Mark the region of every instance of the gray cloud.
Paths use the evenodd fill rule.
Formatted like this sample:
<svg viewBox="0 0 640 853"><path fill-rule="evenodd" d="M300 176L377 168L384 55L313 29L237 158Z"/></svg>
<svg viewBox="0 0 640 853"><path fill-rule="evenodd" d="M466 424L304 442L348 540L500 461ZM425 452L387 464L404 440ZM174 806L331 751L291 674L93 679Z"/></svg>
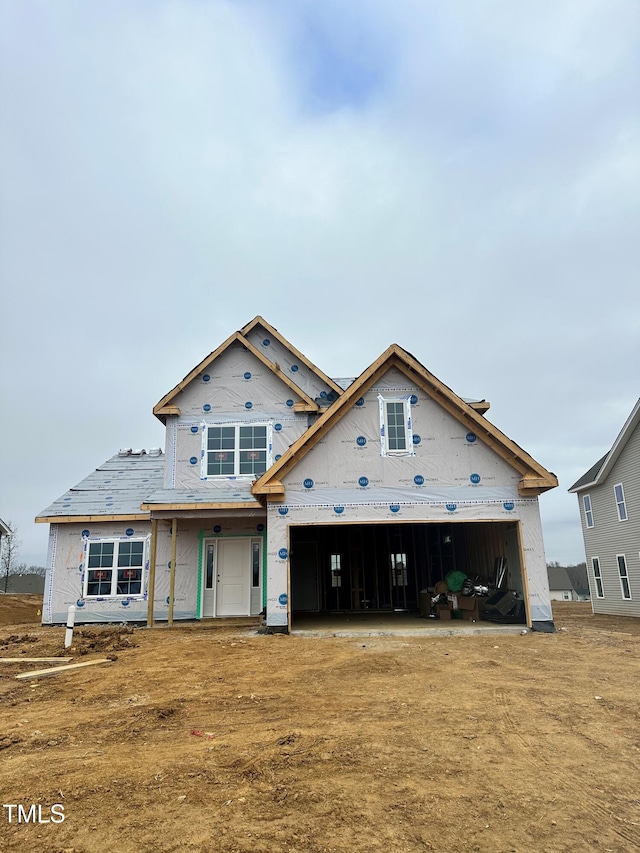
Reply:
<svg viewBox="0 0 640 853"><path fill-rule="evenodd" d="M482 394L492 401L491 420L561 478L561 488L541 498L548 558L573 561L583 558L577 506L565 489L609 448L638 396L640 312L636 283L638 263L638 15L632 2L352 3L345 23L343 3L309 3L140 3L5 3L2 10L0 86L5 115L0 135L3 402L7 410L0 515L19 521L27 562L43 562L47 532L31 523L36 513L123 445L161 445L163 431L151 414L152 405L227 335L260 312L330 375L357 375L393 340L404 346L460 395Z"/></svg>

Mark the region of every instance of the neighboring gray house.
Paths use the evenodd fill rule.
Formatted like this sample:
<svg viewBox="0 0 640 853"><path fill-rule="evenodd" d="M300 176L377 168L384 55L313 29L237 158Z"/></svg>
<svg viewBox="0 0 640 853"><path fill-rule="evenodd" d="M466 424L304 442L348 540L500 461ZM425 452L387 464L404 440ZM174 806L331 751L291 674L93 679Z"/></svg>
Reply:
<svg viewBox="0 0 640 853"><path fill-rule="evenodd" d="M51 524L42 622L63 623L71 603L78 608L78 622L202 620L265 614L268 627L287 631L300 611L418 611L420 590L433 587L453 568L491 583L497 563L507 563L507 587L522 596L526 623L537 630L553 630L538 495L557 485L557 479L484 417L489 403L460 398L403 349L393 344L355 381L339 383L324 374L261 317L257 317L214 350L152 409L166 428L165 450L122 450L37 516L37 522Z"/></svg>
<svg viewBox="0 0 640 853"><path fill-rule="evenodd" d="M640 403L639 399L611 449L568 490L578 494L593 612L612 615L640 616Z"/></svg>
<svg viewBox="0 0 640 853"><path fill-rule="evenodd" d="M551 601L584 601L589 600L590 594L586 570L578 566L568 568L559 566L550 566L547 570L549 580L550 596Z"/></svg>
<svg viewBox="0 0 640 853"><path fill-rule="evenodd" d="M9 576L7 586L6 593L11 594L24 594L43 595L45 584L45 576L32 573L27 573L25 574L15 574ZM4 582L2 586L4 592Z"/></svg>

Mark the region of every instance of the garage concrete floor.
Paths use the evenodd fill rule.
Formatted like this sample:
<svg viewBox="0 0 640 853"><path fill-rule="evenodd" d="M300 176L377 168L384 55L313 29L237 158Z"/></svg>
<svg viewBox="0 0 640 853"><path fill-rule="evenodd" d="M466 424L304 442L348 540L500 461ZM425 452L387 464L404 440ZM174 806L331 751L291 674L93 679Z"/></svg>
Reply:
<svg viewBox="0 0 640 853"><path fill-rule="evenodd" d="M396 636L452 636L465 635L518 634L529 630L525 624L506 625L484 621L476 622L455 619L443 620L423 618L414 613L396 612L368 612L357 613L307 613L293 616L291 633L300 636L379 636L383 635Z"/></svg>

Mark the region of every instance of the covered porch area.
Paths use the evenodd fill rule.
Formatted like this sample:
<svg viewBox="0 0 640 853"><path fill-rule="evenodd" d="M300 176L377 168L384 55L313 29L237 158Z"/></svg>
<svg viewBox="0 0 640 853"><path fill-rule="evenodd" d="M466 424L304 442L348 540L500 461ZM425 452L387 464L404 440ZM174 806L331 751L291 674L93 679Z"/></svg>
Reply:
<svg viewBox="0 0 640 853"><path fill-rule="evenodd" d="M151 532L148 570L147 627L160 622L171 626L176 621L196 621L204 624L211 621L258 617L264 607L266 546L266 514L257 502L252 506L244 502L239 506L206 506L198 507L179 505L151 506Z"/></svg>

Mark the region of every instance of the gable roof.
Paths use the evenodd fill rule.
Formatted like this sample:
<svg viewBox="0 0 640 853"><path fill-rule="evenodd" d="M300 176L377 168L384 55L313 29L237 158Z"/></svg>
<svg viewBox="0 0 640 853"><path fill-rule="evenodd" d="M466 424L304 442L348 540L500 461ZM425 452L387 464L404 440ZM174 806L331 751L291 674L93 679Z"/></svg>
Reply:
<svg viewBox="0 0 640 853"><path fill-rule="evenodd" d="M269 333L304 364L320 379L332 389L336 394L341 395L343 391L342 387L329 377L317 367L272 326L261 316L259 314L239 331L245 338L255 327L259 325L266 329Z"/></svg>
<svg viewBox="0 0 640 853"><path fill-rule="evenodd" d="M579 595L590 595L586 565L581 566L570 566L566 567L558 566L548 566L547 571L549 583L550 591L573 590Z"/></svg>
<svg viewBox="0 0 640 853"><path fill-rule="evenodd" d="M577 565L566 567L566 571L574 590L580 595L590 595L586 563Z"/></svg>
<svg viewBox="0 0 640 853"><path fill-rule="evenodd" d="M640 398L639 398L613 445L610 451L606 454L568 489L569 492L578 492L588 487L594 486L605 481L611 469L622 452L633 432L640 423Z"/></svg>
<svg viewBox="0 0 640 853"><path fill-rule="evenodd" d="M556 567L552 566L547 568L550 591L568 590L567 591L574 589L573 584L569 576L565 567Z"/></svg>
<svg viewBox="0 0 640 853"><path fill-rule="evenodd" d="M607 453L599 459L568 491L571 492L578 490L584 486L593 484L597 477L603 465L609 454Z"/></svg>
<svg viewBox="0 0 640 853"><path fill-rule="evenodd" d="M190 373L159 401L153 409L153 413L164 423L167 415L180 415L180 409L172 401L195 379L232 345L238 342L260 361L264 366L285 383L300 400L294 407L294 411L318 412L319 407L278 365L272 362L252 344L244 335L244 330L256 324L258 320L271 331L271 327L259 317L257 317L241 331L236 331L194 368ZM301 359L320 375L318 370L299 353ZM285 345L289 347L293 352L297 353L285 340ZM338 392L342 393L337 385ZM277 337L283 341L282 336Z"/></svg>
<svg viewBox="0 0 640 853"><path fill-rule="evenodd" d="M391 368L397 368L434 400L468 429L476 433L480 439L523 475L518 484L519 493L524 496L533 496L559 485L556 476L548 471L461 398L434 376L413 356L397 344L393 344L365 370L296 442L254 484L252 491L255 496L272 496L276 501L283 498L285 490L281 480L326 434L350 409L366 390Z"/></svg>

